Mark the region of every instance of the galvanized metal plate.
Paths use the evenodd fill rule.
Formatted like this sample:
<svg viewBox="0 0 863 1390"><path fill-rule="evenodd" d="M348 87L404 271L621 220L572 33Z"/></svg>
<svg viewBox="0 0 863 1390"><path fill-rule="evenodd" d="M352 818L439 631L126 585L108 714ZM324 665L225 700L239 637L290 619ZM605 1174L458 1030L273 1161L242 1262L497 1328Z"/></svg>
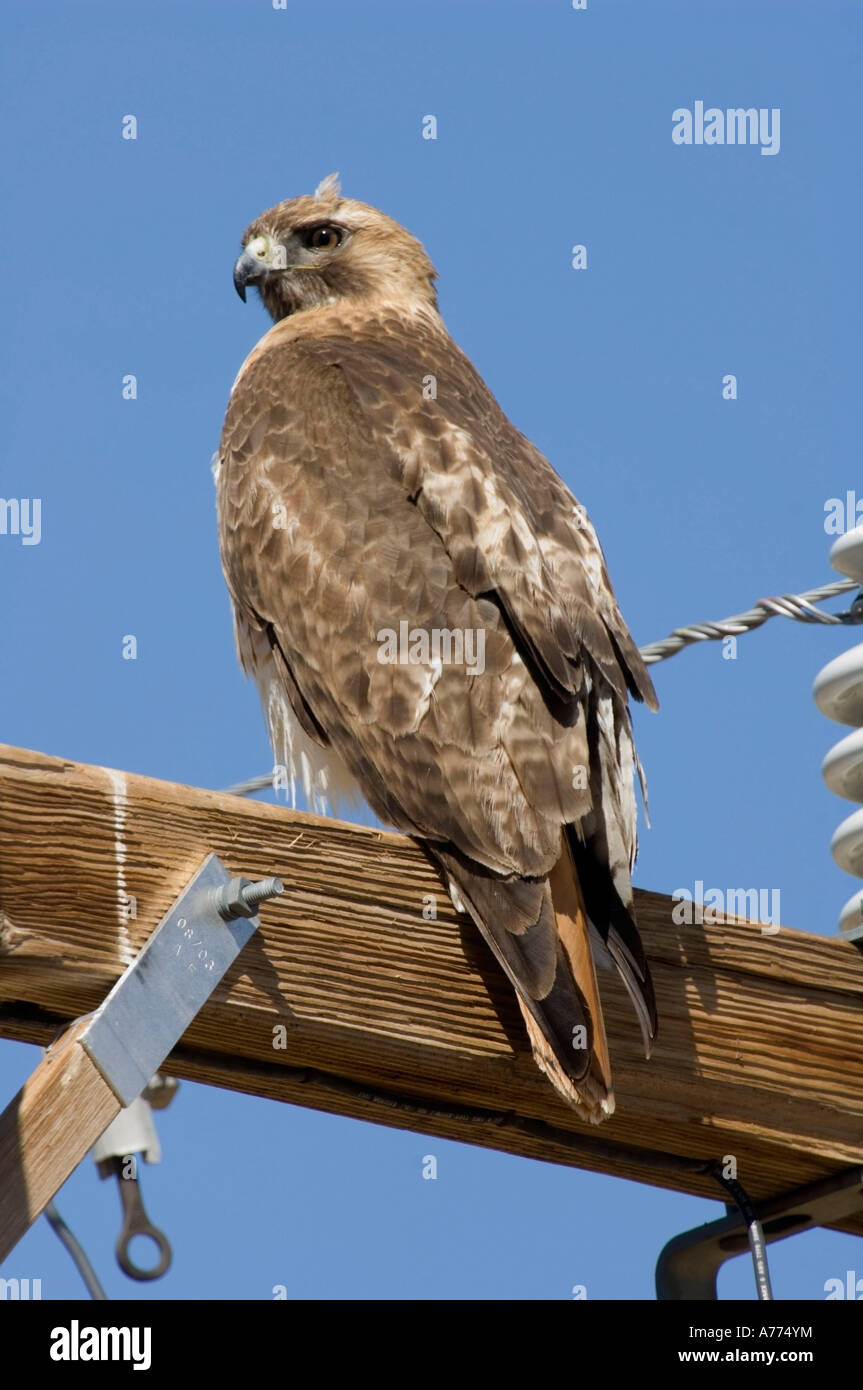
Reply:
<svg viewBox="0 0 863 1390"><path fill-rule="evenodd" d="M169 1054L260 923L257 916L224 922L215 906L216 894L232 877L215 854L210 854L155 930L142 951L116 983L82 1035L80 1042L124 1106L131 1105Z"/></svg>

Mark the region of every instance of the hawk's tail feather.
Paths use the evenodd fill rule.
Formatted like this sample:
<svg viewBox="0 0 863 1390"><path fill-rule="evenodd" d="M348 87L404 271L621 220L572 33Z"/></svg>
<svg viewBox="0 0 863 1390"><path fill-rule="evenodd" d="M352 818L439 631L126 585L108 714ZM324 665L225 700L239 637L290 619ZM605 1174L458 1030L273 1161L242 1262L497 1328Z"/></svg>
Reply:
<svg viewBox="0 0 863 1390"><path fill-rule="evenodd" d="M648 969L644 976L635 965L629 952L613 926L609 930L606 945L632 1003L641 1031L645 1057L650 1058L657 1029L656 1008L652 980Z"/></svg>
<svg viewBox="0 0 863 1390"><path fill-rule="evenodd" d="M460 901L476 923L515 988L536 1062L566 1100L594 1124L613 1113L614 1105L607 1045L585 913L571 856L562 841L562 857L548 879L503 879L475 864L468 863L450 846L426 845L443 868Z"/></svg>
<svg viewBox="0 0 863 1390"><path fill-rule="evenodd" d="M649 1058L657 1031L657 1014L653 982L641 939L630 908L622 900L609 873L592 856L590 847L580 840L573 826L568 826L568 840L588 918L607 950L631 999L642 1032L645 1054Z"/></svg>
<svg viewBox="0 0 863 1390"><path fill-rule="evenodd" d="M582 1118L593 1124L598 1124L614 1113L615 1104L613 1094L589 1072L576 1084L563 1069L556 1053L549 1044L548 1038L523 1000L521 994L517 992L517 997L525 1023L535 1062L552 1083L557 1091L577 1110Z"/></svg>
<svg viewBox="0 0 863 1390"><path fill-rule="evenodd" d="M555 1023L555 1037L564 1039L570 1049L576 1049L578 1039L571 1017L571 1006L567 1018L566 1001L575 994L586 1010L591 1026L588 1037L580 1043L589 1049L589 1066L578 1087L587 1091L590 1103L587 1107L588 1116L594 1124L614 1112L615 1105L608 1047L585 906L576 870L565 833L562 837L562 852L548 879L562 961L548 1005L550 1015L553 996L561 992L564 1017ZM567 1021L570 1025L567 1037Z"/></svg>

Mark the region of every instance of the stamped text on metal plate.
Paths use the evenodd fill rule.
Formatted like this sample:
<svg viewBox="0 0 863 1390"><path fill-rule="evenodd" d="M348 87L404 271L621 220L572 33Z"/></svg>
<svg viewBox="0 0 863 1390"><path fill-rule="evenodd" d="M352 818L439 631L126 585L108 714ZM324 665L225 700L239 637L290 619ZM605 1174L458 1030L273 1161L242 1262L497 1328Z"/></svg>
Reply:
<svg viewBox="0 0 863 1390"><path fill-rule="evenodd" d="M232 878L216 855L210 854L161 922L134 962L128 967L94 1015L80 1042L124 1106L130 1105L165 1060L259 924L257 916L224 922L214 903L216 892Z"/></svg>

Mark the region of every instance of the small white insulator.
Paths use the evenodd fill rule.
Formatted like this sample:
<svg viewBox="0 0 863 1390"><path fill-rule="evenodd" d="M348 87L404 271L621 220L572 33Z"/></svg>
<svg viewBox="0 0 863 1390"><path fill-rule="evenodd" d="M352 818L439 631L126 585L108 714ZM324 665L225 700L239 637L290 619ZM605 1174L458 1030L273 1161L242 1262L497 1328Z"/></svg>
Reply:
<svg viewBox="0 0 863 1390"><path fill-rule="evenodd" d="M855 802L863 802L863 644L859 644L827 664L816 678L813 692L817 706L826 716L843 724L854 726L854 730L829 751L822 764L822 773L827 786L838 795ZM831 848L836 863L847 872L863 880L863 806L842 821L832 837ZM839 537L831 548L830 562L839 572L863 584L863 525ZM839 933L847 940L863 940L863 890L858 890L845 905L839 917Z"/></svg>
<svg viewBox="0 0 863 1390"><path fill-rule="evenodd" d="M161 1162L161 1149L148 1102L142 1097L138 1097L130 1106L121 1110L91 1150L94 1161L98 1163L109 1158L141 1153L148 1164Z"/></svg>
<svg viewBox="0 0 863 1390"><path fill-rule="evenodd" d="M835 541L830 552L830 562L837 571L863 584L863 523L855 528L846 532Z"/></svg>
<svg viewBox="0 0 863 1390"><path fill-rule="evenodd" d="M813 691L816 703L823 714L837 722L858 727L863 725L863 644L859 644L850 650L841 654L822 669L815 681Z"/></svg>
<svg viewBox="0 0 863 1390"><path fill-rule="evenodd" d="M822 764L822 774L829 789L838 795L848 800L863 803L863 728L857 728L832 748L825 757Z"/></svg>
<svg viewBox="0 0 863 1390"><path fill-rule="evenodd" d="M846 904L840 915L839 922L839 929L842 936L848 940L856 940L863 939L863 889L853 895Z"/></svg>
<svg viewBox="0 0 863 1390"><path fill-rule="evenodd" d="M857 877L863 878L863 808L860 808L845 819L837 828L831 840L831 851L836 862L843 870Z"/></svg>

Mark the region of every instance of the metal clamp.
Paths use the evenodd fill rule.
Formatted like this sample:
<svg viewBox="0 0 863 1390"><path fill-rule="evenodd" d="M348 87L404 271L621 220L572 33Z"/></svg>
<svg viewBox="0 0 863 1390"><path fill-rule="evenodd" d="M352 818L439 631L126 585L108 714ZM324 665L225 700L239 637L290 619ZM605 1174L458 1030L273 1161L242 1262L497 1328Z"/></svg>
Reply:
<svg viewBox="0 0 863 1390"><path fill-rule="evenodd" d="M656 1269L657 1298L662 1301L675 1300L708 1301L717 1299L716 1277L723 1263L750 1248L746 1224L739 1212L731 1212L728 1216L678 1235L666 1244L659 1257ZM770 1243L818 1226L833 1225L863 1210L863 1168L858 1167L837 1174L827 1179L758 1204L758 1212L765 1242Z"/></svg>

